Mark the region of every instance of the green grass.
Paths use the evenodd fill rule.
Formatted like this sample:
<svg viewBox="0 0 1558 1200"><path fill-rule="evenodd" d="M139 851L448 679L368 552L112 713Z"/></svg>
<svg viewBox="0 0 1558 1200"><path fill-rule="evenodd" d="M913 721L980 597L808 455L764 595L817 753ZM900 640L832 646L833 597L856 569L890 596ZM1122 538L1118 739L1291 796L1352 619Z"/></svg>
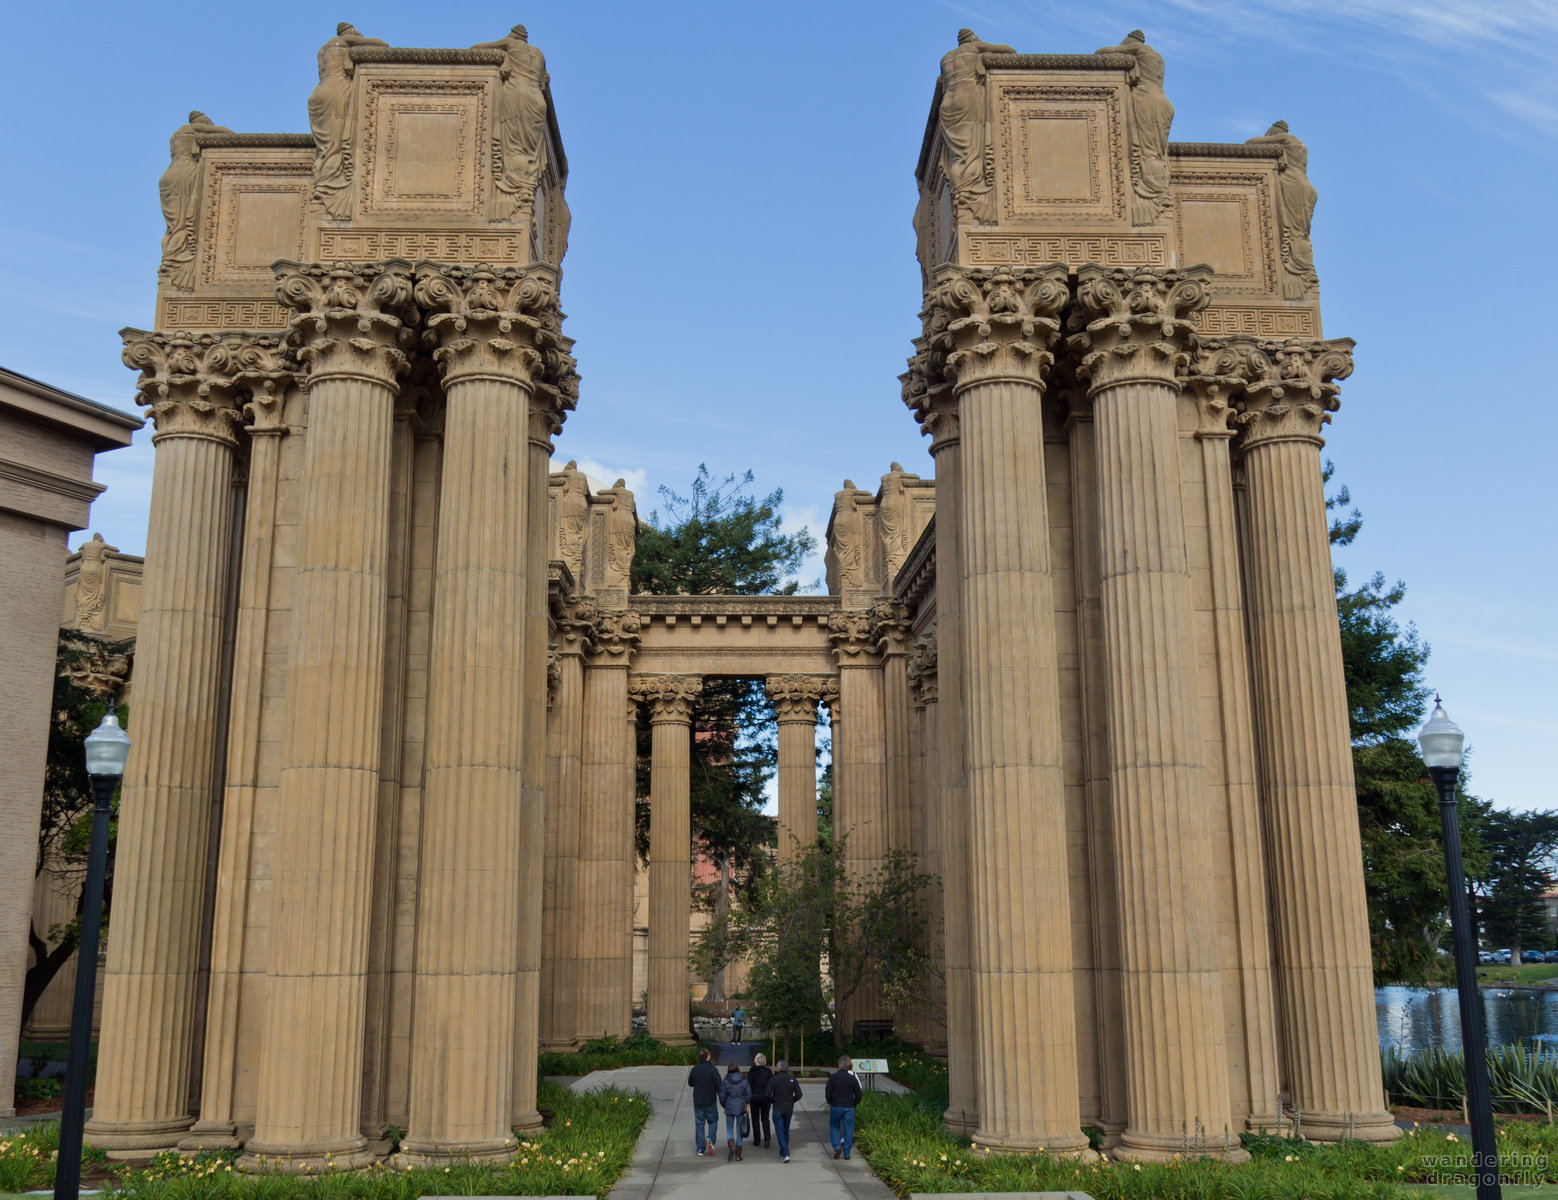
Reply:
<svg viewBox="0 0 1558 1200"><path fill-rule="evenodd" d="M641 1032L623 1040L608 1036L589 1041L577 1053L546 1052L540 1053L538 1071L541 1076L583 1076L595 1071L645 1065L693 1065L697 1060L697 1047L671 1047Z"/></svg>
<svg viewBox="0 0 1558 1200"><path fill-rule="evenodd" d="M1510 964L1480 965L1477 971L1477 979L1482 982L1517 983L1530 984L1547 982L1558 978L1558 964L1522 964L1517 966Z"/></svg>

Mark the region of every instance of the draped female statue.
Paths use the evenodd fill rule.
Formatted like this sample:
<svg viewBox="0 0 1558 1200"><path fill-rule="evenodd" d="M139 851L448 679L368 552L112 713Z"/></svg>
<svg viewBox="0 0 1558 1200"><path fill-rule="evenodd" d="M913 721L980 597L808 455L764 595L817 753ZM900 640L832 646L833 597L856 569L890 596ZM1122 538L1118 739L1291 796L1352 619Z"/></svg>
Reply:
<svg viewBox="0 0 1558 1200"><path fill-rule="evenodd" d="M1132 30L1120 44L1101 48L1095 53L1128 56L1136 61L1127 78L1130 84L1128 134L1134 199L1130 218L1134 225L1154 224L1171 204L1168 144L1174 109L1164 91L1166 65L1163 57L1147 44L1142 30Z"/></svg>
<svg viewBox="0 0 1558 1200"><path fill-rule="evenodd" d="M495 159L494 179L498 193L495 216L508 219L531 206L535 189L546 167L546 87L549 79L541 51L529 45L526 27L514 25L508 36L497 41L477 44L474 49L499 49L506 55L501 66L493 135Z"/></svg>
<svg viewBox="0 0 1558 1200"><path fill-rule="evenodd" d="M1279 120L1269 128L1266 135L1248 139L1249 144L1277 145L1283 153L1278 166L1277 203L1284 267L1283 296L1288 299L1301 299L1318 283L1310 234L1313 214L1319 194L1307 176L1307 148L1304 142L1292 135L1286 122Z"/></svg>

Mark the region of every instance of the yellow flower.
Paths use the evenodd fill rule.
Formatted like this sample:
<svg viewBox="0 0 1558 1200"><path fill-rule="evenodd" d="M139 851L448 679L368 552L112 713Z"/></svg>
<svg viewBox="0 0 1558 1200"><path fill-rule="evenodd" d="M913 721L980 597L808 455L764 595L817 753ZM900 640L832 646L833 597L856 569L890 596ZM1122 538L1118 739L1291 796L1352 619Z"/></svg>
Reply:
<svg viewBox="0 0 1558 1200"><path fill-rule="evenodd" d="M1141 1169L1141 1165L1138 1163L1133 1164L1134 1170L1139 1172Z"/></svg>
<svg viewBox="0 0 1558 1200"><path fill-rule="evenodd" d="M1455 1142L1459 1140L1454 1133L1449 1133L1446 1137L1446 1141Z"/></svg>

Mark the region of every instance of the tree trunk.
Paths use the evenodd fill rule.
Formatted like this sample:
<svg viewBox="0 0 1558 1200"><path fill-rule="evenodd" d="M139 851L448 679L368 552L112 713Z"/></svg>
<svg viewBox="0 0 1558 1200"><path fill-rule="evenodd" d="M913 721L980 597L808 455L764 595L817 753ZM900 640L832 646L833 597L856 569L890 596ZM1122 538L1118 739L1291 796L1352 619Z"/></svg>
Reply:
<svg viewBox="0 0 1558 1200"><path fill-rule="evenodd" d="M730 891L730 852L727 850L721 853L720 866L720 882L714 912L715 920L728 915L731 906ZM725 989L725 972L723 965L711 973L704 999L705 1005L725 1005L728 1001Z"/></svg>

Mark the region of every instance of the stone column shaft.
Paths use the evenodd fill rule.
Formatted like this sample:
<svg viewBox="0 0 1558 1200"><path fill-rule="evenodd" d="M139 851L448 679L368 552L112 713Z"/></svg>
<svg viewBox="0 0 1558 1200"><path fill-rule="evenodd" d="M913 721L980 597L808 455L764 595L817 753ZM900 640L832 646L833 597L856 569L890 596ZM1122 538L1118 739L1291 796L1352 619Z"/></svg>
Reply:
<svg viewBox="0 0 1558 1200"><path fill-rule="evenodd" d="M1078 338L1094 411L1098 500L1098 545L1117 891L1119 896L1128 1118L1118 1154L1163 1159L1183 1150L1186 1138L1230 1157L1242 1157L1232 1131L1217 934L1208 882L1212 863L1208 838L1188 555L1180 477L1176 367L1191 331L1180 315L1206 305L1205 269L1133 272L1086 266L1079 271L1079 305L1096 318Z"/></svg>
<svg viewBox="0 0 1558 1200"><path fill-rule="evenodd" d="M575 957L579 950L574 912L580 836L579 823L581 795L581 742L583 730L584 675L581 646L565 637L563 651L559 655L559 674L549 722L550 753L547 834L551 873L548 880L549 901L543 914L545 939L541 983L542 1024L539 1039L542 1048L559 1049L575 1045L577 1032L574 1021Z"/></svg>
<svg viewBox="0 0 1558 1200"><path fill-rule="evenodd" d="M124 781L116 849L115 922L106 968L96 1095L87 1141L114 1152L171 1148L190 1125L189 1103L201 921L213 800L224 616L227 610L232 523L233 427L239 416L229 388L200 395L221 379L201 358L222 339L177 338L126 331L125 362L143 371L141 385L157 425L145 575L139 620L131 752Z"/></svg>
<svg viewBox="0 0 1558 1200"><path fill-rule="evenodd" d="M767 678L767 693L775 709L777 724L777 775L778 809L777 852L780 863L794 862L815 844L817 819L816 734L817 708L826 691L828 680L824 676L784 675Z"/></svg>
<svg viewBox="0 0 1558 1200"><path fill-rule="evenodd" d="M251 885L249 871L258 767L261 697L265 648L269 631L270 590L282 439L289 431L281 421L281 398L273 394L250 403L250 456L229 721L226 791L217 878L200 1119L180 1145L186 1149L237 1148L233 1108L244 947Z"/></svg>
<svg viewBox="0 0 1558 1200"><path fill-rule="evenodd" d="M402 263L365 269L280 266L279 296L305 312L294 318L311 365L281 780L277 797L276 862L265 1017L254 1133L247 1145L249 1164L261 1156L308 1167L333 1159L341 1167L370 1161L360 1122L366 985L383 694L391 443L397 376L406 362L396 346L411 285Z"/></svg>
<svg viewBox="0 0 1558 1200"><path fill-rule="evenodd" d="M1350 373L1350 341L1261 343L1256 376L1239 408L1247 489L1249 606L1265 785L1270 873L1287 1079L1306 1137L1390 1141L1398 1134L1383 1103L1364 883L1345 687L1322 476L1320 428L1336 405L1334 380Z"/></svg>
<svg viewBox="0 0 1558 1200"><path fill-rule="evenodd" d="M649 884L648 1022L650 1035L670 1045L691 1045L688 980L691 840L690 797L691 721L693 704L703 685L697 677L659 676L633 682L633 693L651 702L651 807Z"/></svg>
<svg viewBox="0 0 1558 1200"><path fill-rule="evenodd" d="M1066 828L1058 677L1041 412L1044 371L1067 292L1064 266L1015 272L943 269L928 301L955 385L961 440L958 513L958 618L966 703L971 957L979 1099L977 1145L1021 1151L1081 1152L1087 1149L1080 1122L1066 840L1053 832Z"/></svg>

